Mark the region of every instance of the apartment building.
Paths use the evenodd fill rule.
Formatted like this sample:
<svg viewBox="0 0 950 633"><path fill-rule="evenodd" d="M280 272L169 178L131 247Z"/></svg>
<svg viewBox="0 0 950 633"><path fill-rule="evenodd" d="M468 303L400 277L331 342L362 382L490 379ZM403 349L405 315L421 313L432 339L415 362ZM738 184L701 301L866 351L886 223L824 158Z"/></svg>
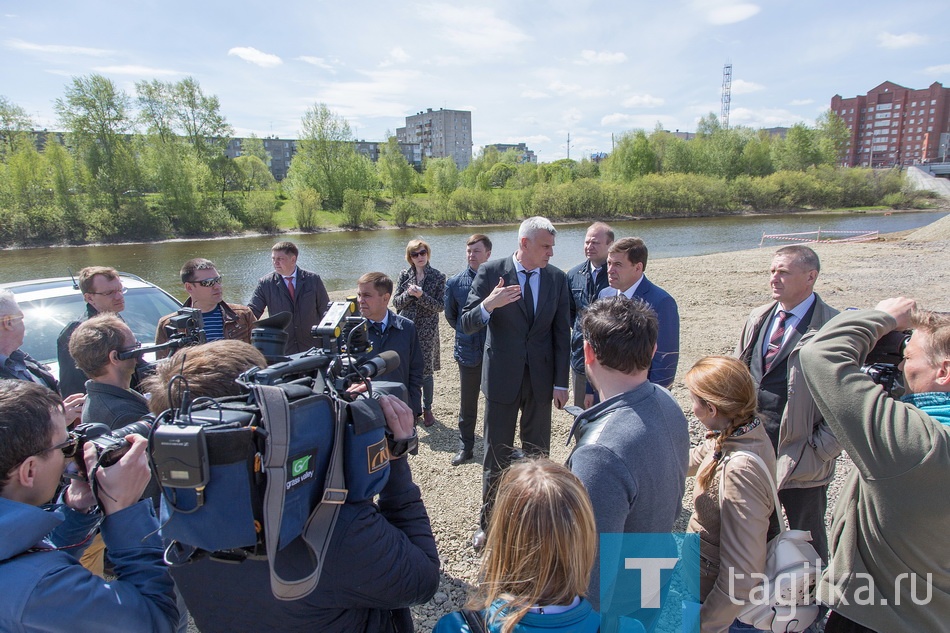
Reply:
<svg viewBox="0 0 950 633"><path fill-rule="evenodd" d="M937 82L924 89L912 89L887 81L872 89L866 94L846 99L836 94L831 101L831 109L843 119L851 132L844 163L848 166L865 166L882 167L932 162L947 156L947 139L950 132L950 89Z"/></svg>
<svg viewBox="0 0 950 633"><path fill-rule="evenodd" d="M395 130L399 143L417 143L421 145L423 157L428 158L453 157L459 170L466 168L471 163L473 143L472 138L471 111L465 111L440 109L435 111L430 108L425 111L405 118L406 126Z"/></svg>

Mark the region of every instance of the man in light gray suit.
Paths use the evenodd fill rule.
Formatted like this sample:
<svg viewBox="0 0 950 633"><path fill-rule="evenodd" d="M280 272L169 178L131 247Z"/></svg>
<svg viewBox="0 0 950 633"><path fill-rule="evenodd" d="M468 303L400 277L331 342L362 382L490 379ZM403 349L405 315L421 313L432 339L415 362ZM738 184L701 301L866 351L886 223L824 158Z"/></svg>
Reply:
<svg viewBox="0 0 950 633"><path fill-rule="evenodd" d="M529 455L548 455L550 446L551 424L551 400L560 409L567 403L570 347L570 293L565 272L547 264L553 253L556 231L549 219L533 217L524 221L519 228L518 249L513 256L487 262L479 267L461 318L462 329L467 335L488 327L482 367L482 390L486 398L485 417L485 446L483 466L483 504L480 520L481 526L472 541L477 550L484 546L484 534L498 478L511 461L518 416L521 412L520 440L523 451Z"/></svg>

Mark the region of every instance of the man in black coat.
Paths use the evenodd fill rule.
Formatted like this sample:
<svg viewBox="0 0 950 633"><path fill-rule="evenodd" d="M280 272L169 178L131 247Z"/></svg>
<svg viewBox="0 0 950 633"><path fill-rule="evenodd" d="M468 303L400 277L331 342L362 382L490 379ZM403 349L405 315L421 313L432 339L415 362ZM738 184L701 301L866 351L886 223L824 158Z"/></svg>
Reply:
<svg viewBox="0 0 950 633"><path fill-rule="evenodd" d="M329 297L325 287L319 275L305 270L297 266L299 251L294 243L287 241L277 242L272 248L271 257L275 272L261 278L248 305L258 320L266 308L270 316L289 311L292 315L292 320L287 329L289 336L285 349L285 354L292 354L305 351L313 347L314 340L311 334L311 328L319 323L327 309Z"/></svg>
<svg viewBox="0 0 950 633"><path fill-rule="evenodd" d="M511 461L518 415L521 411L520 439L523 451L529 455L545 455L549 453L551 429L551 400L560 409L567 403L568 393L570 342L570 293L564 272L547 264L553 253L556 231L548 219L533 217L524 221L519 228L519 246L513 256L487 262L480 267L474 280L461 320L463 331L469 335L487 326L488 330L482 366L482 390L486 398L485 419L485 452L483 464L483 503L480 528L472 542L478 549L484 544L484 531L498 478Z"/></svg>

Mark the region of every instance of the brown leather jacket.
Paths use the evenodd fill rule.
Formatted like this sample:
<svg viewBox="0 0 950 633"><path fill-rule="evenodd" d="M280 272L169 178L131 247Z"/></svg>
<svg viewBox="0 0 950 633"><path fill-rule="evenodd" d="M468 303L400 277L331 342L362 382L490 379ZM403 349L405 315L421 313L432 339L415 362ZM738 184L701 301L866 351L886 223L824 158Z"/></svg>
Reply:
<svg viewBox="0 0 950 633"><path fill-rule="evenodd" d="M250 332L257 320L253 313L248 307L238 304L227 303L222 301L218 305L222 311L224 327L224 339L235 339L250 343ZM176 313L163 316L158 322L155 340L157 345L168 341L168 336L165 331L165 326ZM167 349L156 352L156 358L160 359L168 357L171 353ZM191 297L184 302L184 307L191 307Z"/></svg>

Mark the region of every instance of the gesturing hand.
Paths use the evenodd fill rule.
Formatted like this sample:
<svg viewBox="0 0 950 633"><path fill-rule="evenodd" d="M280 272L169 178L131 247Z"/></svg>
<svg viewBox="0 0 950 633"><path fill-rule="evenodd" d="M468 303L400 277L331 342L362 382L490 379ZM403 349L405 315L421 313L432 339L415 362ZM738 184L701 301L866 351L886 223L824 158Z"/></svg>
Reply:
<svg viewBox="0 0 950 633"><path fill-rule="evenodd" d="M496 286L484 301L483 304L487 312L491 313L495 308L504 306L519 300L521 296L521 287L517 284L506 286L503 278L500 278Z"/></svg>

